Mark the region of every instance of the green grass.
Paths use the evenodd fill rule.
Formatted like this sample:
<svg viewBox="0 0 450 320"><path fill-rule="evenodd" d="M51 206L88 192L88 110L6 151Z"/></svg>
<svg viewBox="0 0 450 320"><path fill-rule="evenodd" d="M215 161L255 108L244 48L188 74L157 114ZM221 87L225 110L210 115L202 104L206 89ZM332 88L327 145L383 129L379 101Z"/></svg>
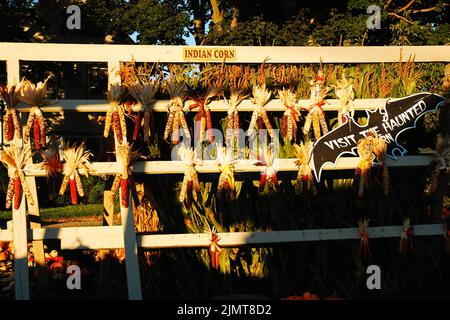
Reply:
<svg viewBox="0 0 450 320"><path fill-rule="evenodd" d="M103 204L87 204L85 205L76 205L63 207L51 208L45 208L41 209L40 213L43 220L66 218L88 217L97 216L101 216L103 212ZM10 220L12 217L12 210L6 211L0 211L0 219L5 219Z"/></svg>

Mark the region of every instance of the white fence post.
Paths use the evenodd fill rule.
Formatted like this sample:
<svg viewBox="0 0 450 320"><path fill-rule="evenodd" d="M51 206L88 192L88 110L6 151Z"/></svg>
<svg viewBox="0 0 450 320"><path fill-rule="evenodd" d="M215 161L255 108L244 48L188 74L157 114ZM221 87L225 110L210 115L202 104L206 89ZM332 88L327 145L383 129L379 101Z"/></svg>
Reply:
<svg viewBox="0 0 450 320"><path fill-rule="evenodd" d="M28 262L27 233L26 207L24 194L22 194L21 203L19 209L13 209L13 233L14 255L14 264L15 286L15 296L16 300L29 300L29 285Z"/></svg>

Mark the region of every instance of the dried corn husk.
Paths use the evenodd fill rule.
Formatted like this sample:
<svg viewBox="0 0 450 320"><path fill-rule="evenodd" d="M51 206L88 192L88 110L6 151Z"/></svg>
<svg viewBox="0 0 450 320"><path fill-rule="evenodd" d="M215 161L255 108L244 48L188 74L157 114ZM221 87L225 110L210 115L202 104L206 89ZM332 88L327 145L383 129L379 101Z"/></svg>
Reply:
<svg viewBox="0 0 450 320"><path fill-rule="evenodd" d="M142 123L144 134L144 141L148 141L152 128L151 129L152 110L151 106L154 102L155 96L159 88L159 82L155 81L151 81L147 82L137 82L131 85L127 86L128 90L135 100L139 102L142 106L144 114Z"/></svg>
<svg viewBox="0 0 450 320"><path fill-rule="evenodd" d="M183 130L185 136L189 141L191 138L190 133L185 118L183 110L184 103L182 98L185 87L184 83L170 82L167 85L167 90L171 96L171 100L168 106L168 110L169 114L164 133L164 139L168 139L171 134L171 140L173 144L177 144L179 141L179 129Z"/></svg>
<svg viewBox="0 0 450 320"><path fill-rule="evenodd" d="M359 254L362 257L367 258L372 256L372 255L369 242L368 225L369 227L369 219L366 218L361 221L358 224L359 233L360 237Z"/></svg>
<svg viewBox="0 0 450 320"><path fill-rule="evenodd" d="M139 157L139 153L136 151L132 151L132 146L127 142L126 142L117 146L117 153L116 155L120 170L115 176L113 184L111 190L111 200L113 203L120 186L121 192L121 201L122 207L128 208L129 203L129 190L137 206L138 202L136 188L132 175L131 165Z"/></svg>
<svg viewBox="0 0 450 320"><path fill-rule="evenodd" d="M307 117L306 115L303 131L304 135L309 135L312 126L314 134L315 140L319 140L321 133L326 134L328 130L325 118L325 114L322 107L325 103L324 99L328 91L324 87L324 79L323 72L319 71L314 81L310 81L311 87L311 92L310 99L312 103L309 108L305 108L308 112Z"/></svg>
<svg viewBox="0 0 450 320"><path fill-rule="evenodd" d="M346 122L347 117L354 117L354 111L353 103L354 97L353 84L349 82L343 73L341 80L337 80L337 84L335 89L335 93L338 98L340 102L338 112L338 125L341 125Z"/></svg>
<svg viewBox="0 0 450 320"><path fill-rule="evenodd" d="M222 196L222 193L225 189L227 202L234 199L235 191L234 168L234 162L233 151L231 148L219 147L217 149L217 159L219 163L219 168L221 172L219 178L217 194L219 198Z"/></svg>
<svg viewBox="0 0 450 320"><path fill-rule="evenodd" d="M256 105L255 110L253 111L248 131L251 135L255 129L263 129L258 126L258 120L262 121L266 128L270 137L273 137L273 129L270 123L265 107L264 107L270 99L271 91L267 90L265 85L255 85L252 90L253 96L252 102Z"/></svg>
<svg viewBox="0 0 450 320"><path fill-rule="evenodd" d="M238 145L239 131L239 116L237 107L247 95L241 90L236 89L232 89L231 92L230 98L228 102L227 119L228 117L226 136L226 142L227 146L233 149Z"/></svg>
<svg viewBox="0 0 450 320"><path fill-rule="evenodd" d="M368 184L368 173L371 169L374 158L373 151L373 140L374 136L372 134L368 134L365 138L360 139L357 144L357 150L360 157L355 174L358 181L359 179L358 190L358 196L362 197L364 193L364 189L366 189Z"/></svg>
<svg viewBox="0 0 450 320"><path fill-rule="evenodd" d="M26 182L24 171L26 167L27 163L31 158L32 154L31 153L30 146L25 144L24 148L13 145L10 146L5 148L4 149L1 154L1 160L8 170L9 181L6 202L7 207L9 210L12 200L13 194L14 192L11 193L11 181L18 178L20 181L20 185L30 205L34 205L34 201ZM18 209L17 201L15 205Z"/></svg>
<svg viewBox="0 0 450 320"><path fill-rule="evenodd" d="M126 139L127 129L126 131L125 112L124 108L121 104L121 100L123 96L124 92L124 87L117 84L112 84L108 93L108 98L110 105L106 115L105 125L104 132L104 137L108 138L111 126L113 126L115 135L119 143L122 143L124 136Z"/></svg>
<svg viewBox="0 0 450 320"><path fill-rule="evenodd" d="M178 154L181 159L185 165L185 170L182 184L179 198L180 202L185 202L186 206L190 208L192 200L197 193L200 192L200 186L198 178L198 174L195 168L195 152L189 147L183 144L178 150Z"/></svg>
<svg viewBox="0 0 450 320"><path fill-rule="evenodd" d="M93 155L89 151L85 151L84 146L84 142L78 146L70 145L66 144L63 149L62 157L66 165L65 164L63 172L64 176L64 179L59 192L61 196L63 195L70 181L74 181L71 186L71 192L75 194L72 197L72 203L75 204L77 203L76 196L76 191L82 198L84 195L84 191L83 186L81 182L80 174L84 174L86 177L91 172L95 171L92 165L89 161L89 157Z"/></svg>
<svg viewBox="0 0 450 320"><path fill-rule="evenodd" d="M263 170L262 170L260 178L259 191L262 192L267 185L269 192L277 191L278 185L278 180L275 167L274 168L275 158L274 151L272 150L272 146L264 146L263 149L262 155L258 161L258 165L264 166Z"/></svg>
<svg viewBox="0 0 450 320"><path fill-rule="evenodd" d="M282 136L289 141L291 141L296 137L297 131L297 123L300 119L300 113L296 106L296 98L294 93L289 89L285 89L283 90L279 90L278 92L280 99L284 106L285 106L286 110L283 115L282 119L281 132Z"/></svg>
<svg viewBox="0 0 450 320"><path fill-rule="evenodd" d="M316 196L317 192L313 176L312 171L309 165L313 149L313 141L309 141L305 143L302 142L298 145L294 143L294 147L296 152L297 159L295 163L299 168L297 176L297 180L295 185L295 189L297 193L304 192L310 190Z"/></svg>
<svg viewBox="0 0 450 320"><path fill-rule="evenodd" d="M191 97L189 98L195 102L188 107L189 111L198 107L198 112L195 118L195 120L199 129L196 133L195 138L196 143L200 143L204 141L205 131L207 134L207 140L211 143L215 142L212 133L211 113L208 105L212 99L220 94L220 90L216 88L211 87L206 90L205 96L197 96Z"/></svg>
<svg viewBox="0 0 450 320"><path fill-rule="evenodd" d="M20 139L22 135L21 132L20 124L15 107L19 101L18 96L20 92L19 88L13 85L13 86L0 85L0 97L6 104L6 115L7 121L4 122L4 136L8 141L12 141L15 136L16 139Z"/></svg>
<svg viewBox="0 0 450 320"><path fill-rule="evenodd" d="M406 217L403 221L403 224L401 230L401 235L399 247L399 252L401 253L405 253L413 250L413 246L412 239L414 232L412 225L411 227L410 219Z"/></svg>
<svg viewBox="0 0 450 320"><path fill-rule="evenodd" d="M30 133L33 126L35 134L34 135L35 145L36 149L40 149L41 146L45 148L46 142L45 135L46 131L45 124L45 120L42 111L38 108L45 102L45 98L47 93L47 83L49 77L44 82L40 82L36 85L31 82L27 80L22 80L19 85L18 90L20 90L20 94L18 97L19 100L30 105L31 107L28 118L27 123L25 127L24 134L24 140L28 141L30 137Z"/></svg>
<svg viewBox="0 0 450 320"><path fill-rule="evenodd" d="M217 233L214 226L210 232L209 231L210 239L209 251L211 259L211 264L214 269L219 269L219 261L220 255L222 251L218 243L220 240L220 238Z"/></svg>
<svg viewBox="0 0 450 320"><path fill-rule="evenodd" d="M389 178L389 170L387 166L385 166L385 156L387 152L387 145L386 141L381 138L377 136L374 136L373 141L373 152L375 155L378 161L378 165L381 169L382 171L383 191L385 196L387 196L389 192L390 187Z"/></svg>

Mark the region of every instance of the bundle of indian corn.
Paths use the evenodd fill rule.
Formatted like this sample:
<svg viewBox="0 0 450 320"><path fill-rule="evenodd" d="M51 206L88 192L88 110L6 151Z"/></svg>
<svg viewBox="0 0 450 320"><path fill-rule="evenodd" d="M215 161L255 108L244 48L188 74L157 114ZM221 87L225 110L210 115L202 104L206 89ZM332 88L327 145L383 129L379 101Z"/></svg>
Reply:
<svg viewBox="0 0 450 320"><path fill-rule="evenodd" d="M233 166L234 162L233 149L221 146L217 148L217 159L219 163L219 168L221 172L219 177L217 194L220 199L221 197L225 190L225 196L228 202L234 198L235 189L234 170Z"/></svg>
<svg viewBox="0 0 450 320"><path fill-rule="evenodd" d="M14 209L19 209L22 198L22 189L30 205L34 205L34 201L27 184L24 172L28 161L32 158L30 145L26 145L22 148L15 145L8 146L10 147L5 147L1 154L1 162L7 167L9 180L6 197L6 201L5 206L7 209L11 208L12 201L14 198Z"/></svg>
<svg viewBox="0 0 450 320"><path fill-rule="evenodd" d="M265 84L261 85L255 85L252 90L253 97L252 101L256 106L252 114L248 132L251 136L255 129L259 131L259 130L263 129L263 123L267 130L270 137L273 137L273 129L270 123L265 106L270 99L271 95L271 91L267 90Z"/></svg>
<svg viewBox="0 0 450 320"><path fill-rule="evenodd" d="M274 166L275 162L275 156L273 148L271 145L262 147L262 153L259 157L257 165L263 167L260 178L259 187L259 192L263 192L266 186L267 186L270 192L276 191L278 187L278 181L277 174L276 170Z"/></svg>
<svg viewBox="0 0 450 320"><path fill-rule="evenodd" d="M308 108L304 108L308 111L307 117L306 115L303 131L304 135L308 136L310 132L312 126L314 134L315 140L318 140L321 136L321 129L323 134L328 133L328 130L325 118L325 114L322 108L325 103L324 99L328 91L324 87L324 83L325 79L322 71L319 71L315 78L315 80L310 82L311 88L311 92L310 99L312 103Z"/></svg>
<svg viewBox="0 0 450 320"><path fill-rule="evenodd" d="M184 132L184 135L188 141L191 137L190 133L185 117L183 107L184 107L183 98L183 93L185 90L185 84L180 82L173 81L169 81L167 85L167 90L170 95L171 99L168 106L168 113L169 113L164 133L164 139L168 139L170 135L172 144L178 144L180 135L181 135L180 131Z"/></svg>
<svg viewBox="0 0 450 320"><path fill-rule="evenodd" d="M104 132L104 137L108 138L111 127L112 126L117 140L119 144L123 143L124 137L126 140L127 132L125 117L125 109L121 104L121 100L124 94L124 87L118 84L112 84L108 92L108 98L110 105L107 112L106 116Z"/></svg>
<svg viewBox="0 0 450 320"><path fill-rule="evenodd" d="M159 88L159 83L154 80L152 81L144 82L138 81L134 83L126 86L129 92L137 102L141 104L143 111L143 117L141 125L140 112L137 113L135 127L133 131L133 140L136 140L138 134L139 126L143 126L144 141L148 142L152 129L152 125L153 121L152 110L151 106L154 101L154 98Z"/></svg>
<svg viewBox="0 0 450 320"><path fill-rule="evenodd" d="M339 100L338 119L338 125L345 123L348 117L353 117L355 111L353 106L354 94L353 88L353 84L349 82L343 73L341 80L337 80L337 84L335 88L335 93Z"/></svg>
<svg viewBox="0 0 450 320"><path fill-rule="evenodd" d="M7 141L11 141L15 138L20 139L22 135L21 132L20 122L15 107L19 101L18 97L19 93L19 88L13 85L13 86L0 85L0 97L6 104L6 120L4 123L4 136Z"/></svg>
<svg viewBox="0 0 450 320"><path fill-rule="evenodd" d="M296 97L292 90L288 89L284 89L278 91L279 96L281 101L286 109L282 117L281 124L281 136L289 141L291 141L296 138L297 132L297 123L300 119L300 113L296 106Z"/></svg>
<svg viewBox="0 0 450 320"><path fill-rule="evenodd" d="M204 95L200 94L189 97L195 102L188 106L189 110L193 109L198 108L198 112L195 118L196 129L195 136L195 143L202 143L206 131L207 139L210 143L214 143L214 138L212 130L211 112L208 105L212 99L220 94L220 89L213 87L209 87L206 91Z"/></svg>
<svg viewBox="0 0 450 320"><path fill-rule="evenodd" d="M185 167L184 175L179 197L179 201L184 203L185 201L187 207L190 208L195 195L200 191L200 186L197 172L195 168L195 152L191 148L184 144L182 144L178 150L178 155L183 162Z"/></svg>
<svg viewBox="0 0 450 320"><path fill-rule="evenodd" d="M233 149L238 145L239 135L239 121L238 106L247 95L243 89L239 87L235 88L234 87L230 89L230 99L228 100L227 121L226 139L226 143L228 147Z"/></svg>
<svg viewBox="0 0 450 320"><path fill-rule="evenodd" d="M313 149L313 142L311 141L305 142L307 143L300 142L300 145L294 144L294 146L297 158L295 162L299 169L295 186L295 191L298 193L304 192L310 190L316 196L317 192L311 168L309 165Z"/></svg>
<svg viewBox="0 0 450 320"><path fill-rule="evenodd" d="M19 85L18 88L21 94L17 96L19 100L31 106L27 122L24 131L24 141L29 141L31 129L33 128L33 135L35 148L39 149L46 146L46 129L45 120L42 112L39 107L44 104L47 91L47 83L49 77L44 80L46 81L34 84L28 80L22 80Z"/></svg>
<svg viewBox="0 0 450 320"><path fill-rule="evenodd" d="M69 184L70 188L71 200L72 204L78 204L78 195L83 198L84 194L84 189L81 181L80 174L83 174L87 177L89 173L95 171L92 165L89 161L89 157L93 155L90 152L85 150L84 142L78 146L66 144L63 149L62 155L65 165L63 170L64 178L60 189L59 194L63 195Z"/></svg>

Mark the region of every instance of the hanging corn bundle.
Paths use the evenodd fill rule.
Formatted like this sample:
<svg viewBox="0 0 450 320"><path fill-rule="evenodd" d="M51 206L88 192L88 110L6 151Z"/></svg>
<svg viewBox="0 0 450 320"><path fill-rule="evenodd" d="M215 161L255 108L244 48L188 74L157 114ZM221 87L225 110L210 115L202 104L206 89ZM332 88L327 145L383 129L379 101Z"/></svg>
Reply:
<svg viewBox="0 0 450 320"><path fill-rule="evenodd" d="M270 192L277 190L278 186L278 180L276 172L274 165L274 152L271 146L264 146L262 154L259 158L257 165L261 165L265 167L261 173L259 185L259 192L263 192L266 185Z"/></svg>
<svg viewBox="0 0 450 320"><path fill-rule="evenodd" d="M359 233L360 237L359 254L361 257L366 258L371 257L372 255L369 242L369 235L368 233L369 219L366 218L361 221L358 224Z"/></svg>
<svg viewBox="0 0 450 320"><path fill-rule="evenodd" d="M294 93L289 89L279 90L279 96L283 104L286 109L282 117L281 128L281 136L289 141L295 140L297 133L297 123L300 119L300 113L296 106L296 98Z"/></svg>
<svg viewBox="0 0 450 320"><path fill-rule="evenodd" d="M253 111L248 131L251 135L255 129L259 130L263 129L263 123L267 130L270 137L273 137L273 130L271 125L266 111L265 106L269 100L271 95L271 91L267 90L265 84L261 85L255 85L252 90L253 94L252 102L257 105L254 111Z"/></svg>
<svg viewBox="0 0 450 320"><path fill-rule="evenodd" d="M110 201L113 202L120 187L120 191L121 206L128 209L129 203L129 197L130 191L136 206L139 202L136 189L133 177L131 167L132 163L139 157L139 152L131 150L131 146L126 142L117 147L117 152L116 157L120 168L120 172L116 174L111 189L111 196Z"/></svg>
<svg viewBox="0 0 450 320"><path fill-rule="evenodd" d="M231 88L230 98L228 102L227 119L226 143L228 147L233 148L238 145L239 133L239 116L237 107L247 95L245 94L243 90Z"/></svg>
<svg viewBox="0 0 450 320"><path fill-rule="evenodd" d="M353 105L354 95L353 86L346 78L343 73L341 80L337 80L337 85L335 88L335 93L339 100L338 119L338 125L341 125L346 122L348 117L353 117L355 111Z"/></svg>
<svg viewBox="0 0 450 320"><path fill-rule="evenodd" d="M106 116L104 132L104 136L106 139L109 135L109 133L112 125L114 132L115 136L119 144L123 144L123 138L126 138L127 132L125 118L125 112L124 108L121 104L121 100L124 93L124 88L120 85L116 84L111 86L108 92L108 98L110 105L107 112Z"/></svg>
<svg viewBox="0 0 450 320"><path fill-rule="evenodd" d="M435 150L429 149L425 149L419 148L422 153L428 154L432 154L434 157L433 161L430 164L431 174L427 178L424 190L424 194L427 196L432 196L436 191L438 187L439 178L441 173L450 174L450 136L443 137L442 134L438 134L437 137Z"/></svg>
<svg viewBox="0 0 450 320"><path fill-rule="evenodd" d="M210 244L208 250L210 254L211 260L211 264L214 269L218 269L220 264L219 265L219 260L222 249L220 247L218 243L220 240L220 238L217 233L214 227L213 228L209 233L210 237Z"/></svg>
<svg viewBox="0 0 450 320"><path fill-rule="evenodd" d="M310 81L311 87L311 93L310 100L313 102L311 106L305 109L309 112L306 117L303 132L305 135L309 135L312 125L314 134L315 140L318 140L321 136L321 129L323 134L328 133L328 130L325 118L325 114L322 107L325 103L324 99L328 91L324 87L324 83L325 79L322 71L319 71L315 78L315 81Z"/></svg>
<svg viewBox="0 0 450 320"><path fill-rule="evenodd" d="M173 144L179 143L180 129L183 130L185 135L188 140L191 138L188 126L184 115L183 108L184 103L182 97L185 87L184 83L172 82L167 83L167 90L170 94L171 98L168 108L169 113L164 133L164 139L168 139L171 134L171 140Z"/></svg>
<svg viewBox="0 0 450 320"><path fill-rule="evenodd" d="M65 163L64 169L63 171L64 177L59 193L61 195L63 195L69 184L69 188L70 186L71 201L74 205L78 204L78 194L80 197L84 197L84 189L81 181L80 174L88 175L90 171L95 171L92 165L89 161L89 157L93 155L89 151L85 151L84 144L83 142L80 146L75 146L66 144L63 149L62 157Z"/></svg>
<svg viewBox="0 0 450 320"><path fill-rule="evenodd" d="M9 181L7 190L5 208L10 209L14 197L14 209L19 209L22 198L22 190L28 200L30 205L34 205L34 201L26 182L24 172L27 162L32 158L30 146L26 145L24 148L20 148L14 145L9 146L4 149L1 154L1 160L8 170Z"/></svg>
<svg viewBox="0 0 450 320"><path fill-rule="evenodd" d="M17 111L15 108L18 102L19 89L15 86L11 86L1 85L0 88L0 97L6 104L6 121L3 123L4 135L7 141L11 141L15 138L20 139L22 135L21 134L20 122L18 118Z"/></svg>
<svg viewBox="0 0 450 320"><path fill-rule="evenodd" d="M133 140L136 140L138 134L139 126L142 125L144 134L144 141L147 142L152 131L153 123L153 115L151 105L154 101L155 94L157 93L160 84L156 81L149 81L147 82L136 82L127 86L128 90L135 100L141 104L143 111L143 117L141 125L140 112L137 113L136 118L135 127L133 131Z"/></svg>
<svg viewBox="0 0 450 320"><path fill-rule="evenodd" d="M49 78L47 78L44 82L40 82L36 85L27 80L22 80L19 85L20 95L17 96L19 100L30 105L31 107L26 125L24 131L24 141L29 141L31 129L33 128L33 135L35 148L39 150L41 146L45 148L46 142L46 129L45 120L39 106L43 104L47 93L47 82Z"/></svg>
<svg viewBox="0 0 450 320"><path fill-rule="evenodd" d="M307 190L311 191L314 196L317 192L312 172L309 163L312 154L313 148L313 141L309 141L305 143L302 142L298 145L294 143L294 147L296 152L297 159L295 163L299 168L296 181L295 188L296 193L306 192Z"/></svg>
<svg viewBox="0 0 450 320"><path fill-rule="evenodd" d="M360 159L357 166L355 173L355 182L357 186L358 194L359 197L362 197L364 193L364 189L366 189L368 184L368 174L372 166L373 160L374 160L373 149L374 144L373 143L374 136L370 131L366 137L359 140L357 144L357 149Z"/></svg>
<svg viewBox="0 0 450 320"><path fill-rule="evenodd" d="M406 217L403 221L403 224L401 230L401 237L399 247L399 252L401 253L405 253L413 250L413 246L412 239L414 232L412 225L411 227L410 219Z"/></svg>
<svg viewBox="0 0 450 320"><path fill-rule="evenodd" d="M386 197L389 194L390 186L389 170L387 166L385 166L385 158L387 151L387 142L378 136L376 134L373 138L373 153L374 153L376 157L378 162L377 163L380 168L381 168L382 172L382 176L383 192Z"/></svg>
<svg viewBox="0 0 450 320"><path fill-rule="evenodd" d="M51 199L56 191L56 183L57 173L61 171L62 167L60 160L59 151L55 148L50 148L46 150L40 152L43 158L43 162L39 163L39 168L44 170L48 179L49 179L51 183L50 185L51 193L49 196Z"/></svg>
<svg viewBox="0 0 450 320"><path fill-rule="evenodd" d="M218 147L217 152L217 158L219 162L219 168L221 172L219 178L217 194L220 199L222 196L222 192L225 191L226 195L226 200L230 201L234 199L235 191L234 168L233 163L234 163L233 150L230 148Z"/></svg>
<svg viewBox="0 0 450 320"><path fill-rule="evenodd" d="M206 92L204 97L199 95L189 98L195 102L189 106L189 110L193 109L198 108L198 112L195 118L196 127L195 138L195 142L198 143L203 141L205 133L205 131L207 135L207 139L210 143L214 143L214 138L212 130L211 112L208 105L210 103L211 99L219 95L220 93L219 89L210 87Z"/></svg>
<svg viewBox="0 0 450 320"><path fill-rule="evenodd" d="M198 178L198 174L195 168L195 154L193 150L183 144L178 150L178 154L181 159L185 165L185 169L184 176L180 192L179 199L180 202L185 202L187 207L190 208L194 198L194 194L200 193L200 186Z"/></svg>

